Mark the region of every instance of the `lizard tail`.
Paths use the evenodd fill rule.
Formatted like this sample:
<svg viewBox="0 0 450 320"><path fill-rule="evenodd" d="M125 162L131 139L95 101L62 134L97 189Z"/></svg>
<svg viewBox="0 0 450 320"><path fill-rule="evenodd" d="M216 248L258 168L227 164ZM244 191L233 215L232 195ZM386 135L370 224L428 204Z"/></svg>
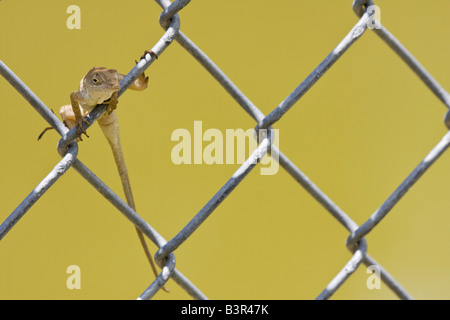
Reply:
<svg viewBox="0 0 450 320"><path fill-rule="evenodd" d="M114 158L118 169L123 188L128 205L134 210L136 211L135 205L128 174L120 142L119 130L117 118L113 111L111 114L102 116L98 121L99 124L112 149ZM149 263L156 278L158 276L158 272L142 232L136 227L136 230L146 256ZM162 289L167 292L171 292L167 288L163 286Z"/></svg>

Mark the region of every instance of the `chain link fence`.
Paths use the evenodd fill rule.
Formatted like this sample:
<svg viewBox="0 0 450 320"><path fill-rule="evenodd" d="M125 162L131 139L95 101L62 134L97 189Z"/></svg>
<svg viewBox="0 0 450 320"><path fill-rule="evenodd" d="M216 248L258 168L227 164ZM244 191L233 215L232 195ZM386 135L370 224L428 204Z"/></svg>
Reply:
<svg viewBox="0 0 450 320"><path fill-rule="evenodd" d="M160 57L174 40L196 59L255 121L255 131L258 135L258 147L230 178L191 220L188 224L171 239L167 241L77 158L78 150L75 129L68 130L52 111L0 60L0 73L62 137L58 144L58 151L62 159L37 187L20 204L0 226L0 241L54 183L72 167L89 183L94 187L153 242L159 247L155 259L162 271L146 290L139 295L139 299L150 299L163 287L170 277L194 299L207 299L206 295L179 271L175 267L175 252L216 209L267 153L271 156L309 193L341 224L349 231L346 245L352 254L351 258L316 298L325 300L331 297L362 263L368 266L376 265L380 271L382 280L400 299L412 299L411 295L372 257L367 252L367 242L365 238L390 211L425 172L444 152L450 144L450 133L446 134L379 208L361 225L356 224L349 215L340 208L305 175L292 161L273 145L274 133L273 127L289 110L364 33L368 29L372 29L414 72L423 82L442 102L446 107L450 108L450 96L403 45L375 18L377 8L371 0L354 0L353 8L359 20L345 37L299 86L268 115L264 115L216 65L208 56L204 53L184 34L180 30L180 19L177 13L189 4L190 0L177 0L172 3L168 0L155 0L163 9L159 21L165 32L158 42L150 50ZM147 53L126 76L121 83L119 97L127 89L134 80L154 62L156 57ZM107 105L98 105L87 117L91 125L106 111ZM450 129L450 117L448 113L444 121Z"/></svg>

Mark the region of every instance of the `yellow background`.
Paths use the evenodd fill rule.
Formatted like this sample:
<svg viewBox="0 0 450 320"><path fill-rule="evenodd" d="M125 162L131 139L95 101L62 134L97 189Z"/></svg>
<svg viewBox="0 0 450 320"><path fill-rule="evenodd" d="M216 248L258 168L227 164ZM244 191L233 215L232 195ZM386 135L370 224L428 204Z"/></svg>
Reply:
<svg viewBox="0 0 450 320"><path fill-rule="evenodd" d="M308 93L274 126L280 129L280 149L358 224L362 224L385 200L447 132L442 120L447 109L383 41L369 29ZM211 299L314 299L352 256L344 245L348 232L282 169L274 176L260 176L258 166L176 252L177 268ZM154 280L132 225L72 168L31 209L0 243L0 299L135 299ZM255 123L207 72L175 41L146 72L150 77L149 89L143 92L126 92L120 100L118 111L122 141L138 212L168 240L175 236L233 174L240 165L174 165L171 161L171 133L179 127L193 131L194 120L203 120L203 129L253 128ZM349 1L195 0L181 12L181 30L199 46L266 115L270 112L327 56L357 22ZM121 1L117 0L75 1L81 8L81 30L68 30L66 9L74 1L0 1L0 57L54 112L69 101L69 93L77 89L81 77L93 66L106 66L127 73L144 50L152 47L164 33L157 20L162 10L153 0ZM446 152L378 226L367 236L369 253L417 299L450 299L450 196L450 154ZM5 219L61 159L55 148L59 137L53 130L37 143L36 138L47 124L4 79L0 78L1 177L0 192L0 221ZM449 0L379 1L382 22L446 89L450 88ZM90 138L79 144L79 159L122 197L122 190L109 147L96 124L89 129ZM381 290L368 290L366 268L363 264L332 298L339 299L389 299L397 297L383 284ZM81 267L81 290L66 289L66 267L73 264ZM191 298L170 279L171 294L159 292L154 299L187 299Z"/></svg>

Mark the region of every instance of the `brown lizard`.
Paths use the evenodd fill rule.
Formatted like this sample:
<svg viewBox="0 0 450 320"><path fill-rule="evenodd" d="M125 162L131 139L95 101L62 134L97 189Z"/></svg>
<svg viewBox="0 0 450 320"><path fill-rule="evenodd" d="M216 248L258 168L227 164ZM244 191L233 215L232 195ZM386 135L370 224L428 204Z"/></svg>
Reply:
<svg viewBox="0 0 450 320"><path fill-rule="evenodd" d="M108 110L97 120L100 126L111 147L121 180L126 199L129 206L136 211L128 175L120 142L119 129L117 118L114 112L118 103L118 91L120 87L120 81L125 77L114 69L109 69L102 67L94 67L84 76L80 82L79 90L70 94L71 104L60 107L60 114L66 126L70 129L75 127L81 141L81 134L88 136L82 126L83 121L88 123L85 117L97 104L108 103ZM137 233L153 272L157 277L157 270L142 233L136 226ZM141 91L147 88L148 79L143 72L130 86L129 88L133 90ZM167 292L169 292L168 288L162 287Z"/></svg>

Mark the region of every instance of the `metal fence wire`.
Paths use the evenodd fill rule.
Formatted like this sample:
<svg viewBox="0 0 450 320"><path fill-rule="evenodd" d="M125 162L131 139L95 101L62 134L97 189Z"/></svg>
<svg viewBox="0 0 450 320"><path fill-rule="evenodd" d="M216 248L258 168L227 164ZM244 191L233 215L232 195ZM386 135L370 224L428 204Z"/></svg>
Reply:
<svg viewBox="0 0 450 320"><path fill-rule="evenodd" d="M400 299L412 299L411 295L383 268L367 252L367 243L365 237L390 211L425 172L444 152L450 144L450 132L446 134L410 174L378 209L360 227L305 175L294 163L273 145L274 131L272 127L325 73L364 33L369 28L373 30L415 73L442 102L446 107L450 108L450 96L403 45L375 18L373 0L353 0L353 10L359 18L357 23L343 39L297 88L268 115L264 115L214 63L208 56L204 53L184 34L180 30L180 19L178 14L191 0L177 0L172 3L168 0L155 0L163 9L159 21L165 32L151 50L159 57L170 45L174 39L203 66L256 122L255 132L266 128L268 133L259 137L259 143L257 148L232 176L191 220L188 224L171 239L167 241L77 158L78 150L75 128L69 131L51 111L4 63L0 60L0 73L39 113L62 137L58 144L58 152L63 158L54 168L8 217L0 226L0 240L4 237L47 190L71 167L92 185L153 242L159 247L154 259L163 270L141 295L138 299L150 299L158 292L170 277L194 299L208 299L205 295L175 267L175 252L214 211L258 163L267 152L340 223L350 232L345 244L352 254L351 258L319 295L316 299L329 299L363 262L367 266L375 265L379 266L383 281ZM120 84L119 97L135 79L155 61L155 57L147 53L126 76ZM91 125L106 111L107 105L98 105L87 117ZM444 122L450 129L450 113L447 112Z"/></svg>

